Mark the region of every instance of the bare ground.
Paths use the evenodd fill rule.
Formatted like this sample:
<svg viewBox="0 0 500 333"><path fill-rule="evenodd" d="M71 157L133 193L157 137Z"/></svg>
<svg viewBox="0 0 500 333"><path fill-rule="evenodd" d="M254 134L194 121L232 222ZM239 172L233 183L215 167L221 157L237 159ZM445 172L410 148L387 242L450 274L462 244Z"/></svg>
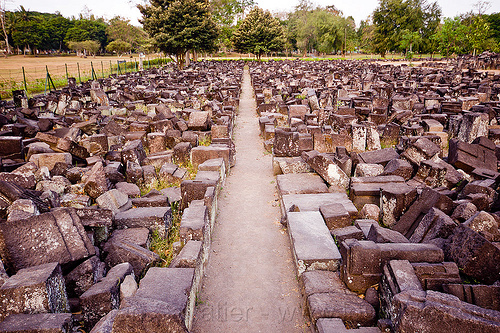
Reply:
<svg viewBox="0 0 500 333"><path fill-rule="evenodd" d="M201 292L198 296L193 328L194 332L310 332L302 311L300 294L290 247L290 241L280 223L280 213L272 167L272 156L265 154L259 132L255 101L248 71L245 70L242 86L239 111L235 131L235 141L237 152L236 164L231 170L220 196L218 215L212 238L211 252Z"/></svg>

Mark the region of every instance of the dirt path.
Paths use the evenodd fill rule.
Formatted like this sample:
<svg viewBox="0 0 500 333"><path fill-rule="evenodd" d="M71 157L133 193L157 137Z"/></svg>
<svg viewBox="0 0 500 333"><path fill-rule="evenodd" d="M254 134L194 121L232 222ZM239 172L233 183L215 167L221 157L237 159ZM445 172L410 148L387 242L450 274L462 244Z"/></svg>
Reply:
<svg viewBox="0 0 500 333"><path fill-rule="evenodd" d="M272 157L264 152L255 110L256 106L248 70L244 72L241 100L235 130L235 141L237 152L236 163L227 179L219 199L219 211L213 234L211 251L202 290L198 298L198 303L195 313L193 332L300 332L309 331L302 314L300 293L292 259L289 239L280 224L280 215L272 167Z"/></svg>

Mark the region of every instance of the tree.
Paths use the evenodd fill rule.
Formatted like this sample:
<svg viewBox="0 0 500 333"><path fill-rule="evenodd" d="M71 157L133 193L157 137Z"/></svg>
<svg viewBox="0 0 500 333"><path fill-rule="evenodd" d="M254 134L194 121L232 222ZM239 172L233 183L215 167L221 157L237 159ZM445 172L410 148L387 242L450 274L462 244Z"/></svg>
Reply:
<svg viewBox="0 0 500 333"><path fill-rule="evenodd" d="M74 50L78 55L82 53L85 55L89 54L95 56L98 51L99 51L100 47L100 43L97 41L89 40L85 40L87 41L78 42L72 41L68 42L68 45L69 49Z"/></svg>
<svg viewBox="0 0 500 333"><path fill-rule="evenodd" d="M198 52L216 50L216 40L219 34L218 28L211 15L208 2L204 0L150 0L150 5L137 5L143 16L142 21L145 31L149 33L154 40L157 47L163 52L167 54L176 56L176 62L179 68L184 67L186 53L191 50Z"/></svg>
<svg viewBox="0 0 500 333"><path fill-rule="evenodd" d="M384 56L387 51L395 51L400 50L400 42L405 31L416 32L420 35L422 42L420 48L424 52L439 23L441 15L441 10L437 3L427 4L425 0L380 0L379 5L373 13L373 21L375 26L374 35L374 44L376 52Z"/></svg>
<svg viewBox="0 0 500 333"><path fill-rule="evenodd" d="M115 52L119 55L131 51L132 47L132 45L131 44L120 39L111 42L107 45L106 50L109 52Z"/></svg>
<svg viewBox="0 0 500 333"><path fill-rule="evenodd" d="M107 43L107 39L106 30L107 26L102 18L96 19L91 15L90 18L81 18L73 21L71 26L68 30L65 37L65 42L71 42L69 41L80 42L90 40L99 41L101 49L105 47Z"/></svg>
<svg viewBox="0 0 500 333"><path fill-rule="evenodd" d="M129 44L130 46L125 52L129 51L132 49L138 50L145 42L148 36L146 32L142 29L134 26L129 23L130 21L120 17L116 16L109 21L109 24L106 29L107 34L110 41L120 41Z"/></svg>
<svg viewBox="0 0 500 333"><path fill-rule="evenodd" d="M11 51L9 43L7 31L6 26L6 4L5 0L1 0L0 5L0 21L5 42L6 50L6 54L11 54Z"/></svg>
<svg viewBox="0 0 500 333"><path fill-rule="evenodd" d="M254 7L243 21L242 20L233 35L233 42L236 50L243 53L254 53L260 61L262 54L275 51L282 51L285 43L285 32L278 19L272 17L269 11L265 11L258 7Z"/></svg>
<svg viewBox="0 0 500 333"><path fill-rule="evenodd" d="M495 13L488 15L487 18L486 18L489 24L490 28L490 37L494 39L496 43L500 43L500 13Z"/></svg>
<svg viewBox="0 0 500 333"><path fill-rule="evenodd" d="M229 47L231 44L231 38L236 26L237 21L243 16L246 10L254 5L254 0L210 0L210 8L213 18L220 28L219 44L221 44L225 47Z"/></svg>

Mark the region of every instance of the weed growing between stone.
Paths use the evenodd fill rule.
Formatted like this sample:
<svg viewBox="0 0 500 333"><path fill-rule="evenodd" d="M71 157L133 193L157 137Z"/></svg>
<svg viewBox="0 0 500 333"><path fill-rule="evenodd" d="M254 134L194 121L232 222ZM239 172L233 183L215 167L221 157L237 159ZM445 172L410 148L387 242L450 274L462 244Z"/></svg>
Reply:
<svg viewBox="0 0 500 333"><path fill-rule="evenodd" d="M156 230L152 233L150 244L150 251L154 252L160 256L160 261L157 267L168 267L176 254L174 250L174 243L180 241L179 233L180 223L182 215L178 206L178 202L171 205L172 211L172 225L168 232L168 237L165 239L160 236Z"/></svg>

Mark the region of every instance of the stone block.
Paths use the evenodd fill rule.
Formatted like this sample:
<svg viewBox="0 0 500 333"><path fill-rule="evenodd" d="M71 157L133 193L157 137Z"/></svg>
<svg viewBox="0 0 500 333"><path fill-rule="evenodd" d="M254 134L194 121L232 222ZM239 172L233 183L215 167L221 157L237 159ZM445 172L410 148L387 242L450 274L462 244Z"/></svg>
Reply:
<svg viewBox="0 0 500 333"><path fill-rule="evenodd" d="M141 207L139 208L131 209L121 212L115 213L114 226L119 229L128 228L143 227L147 228L152 232L157 231L160 237L165 238L168 236L168 232L172 223L172 213L170 207Z"/></svg>
<svg viewBox="0 0 500 333"><path fill-rule="evenodd" d="M397 332L421 332L425 333L447 331L460 333L473 332L497 332L500 328L500 313L496 311L481 308L461 301L455 296L433 291L422 291L410 290L397 294L393 299L393 309L390 314L393 325L393 329Z"/></svg>
<svg viewBox="0 0 500 333"><path fill-rule="evenodd" d="M451 282L448 284L443 285L443 292L456 296L462 301L476 305L482 308L500 311L500 286L492 285L493 286L483 285L460 284L461 282L459 278L455 283Z"/></svg>
<svg viewBox="0 0 500 333"><path fill-rule="evenodd" d="M82 263L65 276L66 288L69 297L78 297L86 291L94 284L104 277L106 268L104 263L100 261L97 256L93 256Z"/></svg>
<svg viewBox="0 0 500 333"><path fill-rule="evenodd" d="M43 313L57 313L69 311L67 295L60 265L56 262L52 262L19 270L16 274L7 279L4 284L0 287L0 321L4 320L8 315L22 313L28 314Z"/></svg>
<svg viewBox="0 0 500 333"><path fill-rule="evenodd" d="M400 233L396 231L386 228L380 226L376 224L372 224L366 238L367 240L372 241L376 243L407 243L410 241Z"/></svg>
<svg viewBox="0 0 500 333"><path fill-rule="evenodd" d="M201 204L196 204L193 202L188 208L184 209L180 224L179 235L181 239L186 242L190 240L204 241L204 237L205 229L209 228L208 219L208 212L207 207Z"/></svg>
<svg viewBox="0 0 500 333"><path fill-rule="evenodd" d="M344 207L353 218L357 217L358 212L356 208L345 193L336 192L334 193L306 194L288 195L283 195L281 207L282 211L282 216L286 216L293 206L300 212L309 211L319 211L320 206L332 203L341 203Z"/></svg>
<svg viewBox="0 0 500 333"><path fill-rule="evenodd" d="M307 301L309 310L313 323L321 318L339 318L353 326L369 326L375 323L375 309L366 301L353 294L335 293L317 293L308 297Z"/></svg>
<svg viewBox="0 0 500 333"><path fill-rule="evenodd" d="M176 268L196 268L196 266L201 264L202 260L201 256L202 252L202 241L192 240L188 240L182 249L172 261L169 267Z"/></svg>
<svg viewBox="0 0 500 333"><path fill-rule="evenodd" d="M339 166L331 159L325 155L313 150L309 152L303 154L302 157L327 183L339 192L343 191L348 188L349 182L349 178Z"/></svg>
<svg viewBox="0 0 500 333"><path fill-rule="evenodd" d="M290 174L277 175L277 184L280 195L295 194L320 193L328 193L328 188L322 179L318 175L310 173L292 173Z"/></svg>
<svg viewBox="0 0 500 333"><path fill-rule="evenodd" d="M444 251L447 259L456 263L463 273L487 284L491 284L500 278L500 249L495 246L485 238L475 231L463 225L460 225L455 228L453 233L448 239L444 246Z"/></svg>
<svg viewBox="0 0 500 333"><path fill-rule="evenodd" d="M288 157L301 156L301 151L299 147L299 133L295 132L288 132L278 128L276 128L275 133L273 147L273 152L274 156L279 157Z"/></svg>
<svg viewBox="0 0 500 333"><path fill-rule="evenodd" d="M332 203L328 204L319 206L319 210L329 230L333 229L346 227L352 225L352 218L347 210L342 203Z"/></svg>
<svg viewBox="0 0 500 333"><path fill-rule="evenodd" d="M97 322L109 312L114 309L118 309L120 305L119 293L120 291L120 281L123 281L126 275L134 274L132 266L128 263L123 263L112 267L106 276L80 296L80 302L84 316L85 326L89 328L94 326Z"/></svg>
<svg viewBox="0 0 500 333"><path fill-rule="evenodd" d="M380 199L381 189L387 187L392 188L404 185L404 178L397 176L377 176L373 177L352 177L350 181L349 191L349 195L355 206L360 210L366 204L373 204L380 205Z"/></svg>
<svg viewBox="0 0 500 333"><path fill-rule="evenodd" d="M7 259L7 263L16 271L20 269L51 262L57 262L63 264L82 259L95 254L95 250L88 237L81 222L74 209L70 208L57 208L48 213L44 213L27 219L0 223L0 228L1 240L0 247L3 252L2 257Z"/></svg>
<svg viewBox="0 0 500 333"><path fill-rule="evenodd" d="M431 208L435 207L447 214L451 213L453 206L452 200L448 197L430 188L426 187L422 192L418 198L391 228L402 233L405 237L410 238L414 231L417 227L421 219Z"/></svg>
<svg viewBox="0 0 500 333"><path fill-rule="evenodd" d="M458 266L453 262L445 262L441 263L412 263L415 272L424 290L444 291L443 287L448 284L461 283L461 278L459 272Z"/></svg>
<svg viewBox="0 0 500 333"><path fill-rule="evenodd" d="M223 158L227 171L232 164L233 166L231 148L226 146L218 145L212 145L208 146L202 146L194 147L191 151L191 162L194 168L196 168L202 163L210 159Z"/></svg>
<svg viewBox="0 0 500 333"><path fill-rule="evenodd" d="M340 262L340 255L333 239L320 213L318 212L289 212L287 220L292 247L298 273L301 274L307 270L313 270L317 269L334 271L338 269Z"/></svg>
<svg viewBox="0 0 500 333"><path fill-rule="evenodd" d="M457 225L450 217L437 208L433 207L426 213L415 229L410 238L410 241L416 243L420 242L427 243L431 242L434 238L441 238L446 239L452 234L454 229Z"/></svg>
<svg viewBox="0 0 500 333"><path fill-rule="evenodd" d="M339 243L340 243L347 239L352 239L363 240L365 237L363 231L358 228L355 226L350 226L342 228L338 228L331 230L331 233L334 238Z"/></svg>
<svg viewBox="0 0 500 333"><path fill-rule="evenodd" d="M73 321L72 314L68 313L41 313L39 314L19 314L11 315L2 322L0 322L0 332L12 332L35 333L41 332L48 333L70 333L73 329Z"/></svg>
<svg viewBox="0 0 500 333"><path fill-rule="evenodd" d="M497 172L497 159L495 153L495 145L488 139L484 138L483 140L478 140L478 143L469 143L460 141L457 139L451 139L449 143L449 147L448 162L457 168L469 173L473 171L474 169L479 168L485 169Z"/></svg>

